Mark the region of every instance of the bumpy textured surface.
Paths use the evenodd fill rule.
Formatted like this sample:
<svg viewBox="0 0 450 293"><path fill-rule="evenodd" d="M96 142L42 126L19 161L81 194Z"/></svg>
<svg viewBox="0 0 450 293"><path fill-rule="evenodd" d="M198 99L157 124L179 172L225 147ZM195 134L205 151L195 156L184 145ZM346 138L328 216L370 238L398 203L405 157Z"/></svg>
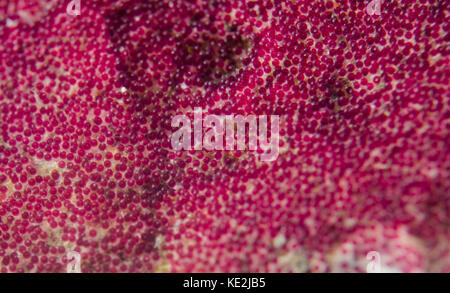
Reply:
<svg viewBox="0 0 450 293"><path fill-rule="evenodd" d="M81 15L72 17L65 12L69 0L0 0L0 272L65 272L68 251L80 251L82 272L365 272L367 251L379 251L384 271L419 272L450 272L449 240L450 178L449 130L450 126L449 1L425 0L382 1L380 17L366 13L367 1L269 1L206 0L188 1L93 1L81 0ZM192 112L194 107L202 107L207 114L280 115L280 155L275 162L259 162L252 151L172 151L170 141L172 116Z"/></svg>

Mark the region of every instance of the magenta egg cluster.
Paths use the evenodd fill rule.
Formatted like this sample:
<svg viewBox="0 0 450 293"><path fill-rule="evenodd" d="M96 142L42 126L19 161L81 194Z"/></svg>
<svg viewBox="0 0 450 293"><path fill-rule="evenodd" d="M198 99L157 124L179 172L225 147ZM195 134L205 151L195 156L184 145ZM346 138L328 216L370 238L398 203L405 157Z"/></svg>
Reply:
<svg viewBox="0 0 450 293"><path fill-rule="evenodd" d="M0 0L0 272L65 272L70 250L80 253L82 272L365 272L368 251L379 251L383 270L406 272L450 272L449 230L450 182L449 132L450 128L450 75L449 4L443 0L381 0L380 15L368 15L366 8L370 1L322 0L177 0L165 1L113 0L81 1L80 15L67 15L66 8L70 1L34 0ZM195 107L201 107L205 113L221 115L278 115L280 119L279 157L273 162L260 162L250 150L220 151L194 150L173 151L170 142L172 116L191 113Z"/></svg>

